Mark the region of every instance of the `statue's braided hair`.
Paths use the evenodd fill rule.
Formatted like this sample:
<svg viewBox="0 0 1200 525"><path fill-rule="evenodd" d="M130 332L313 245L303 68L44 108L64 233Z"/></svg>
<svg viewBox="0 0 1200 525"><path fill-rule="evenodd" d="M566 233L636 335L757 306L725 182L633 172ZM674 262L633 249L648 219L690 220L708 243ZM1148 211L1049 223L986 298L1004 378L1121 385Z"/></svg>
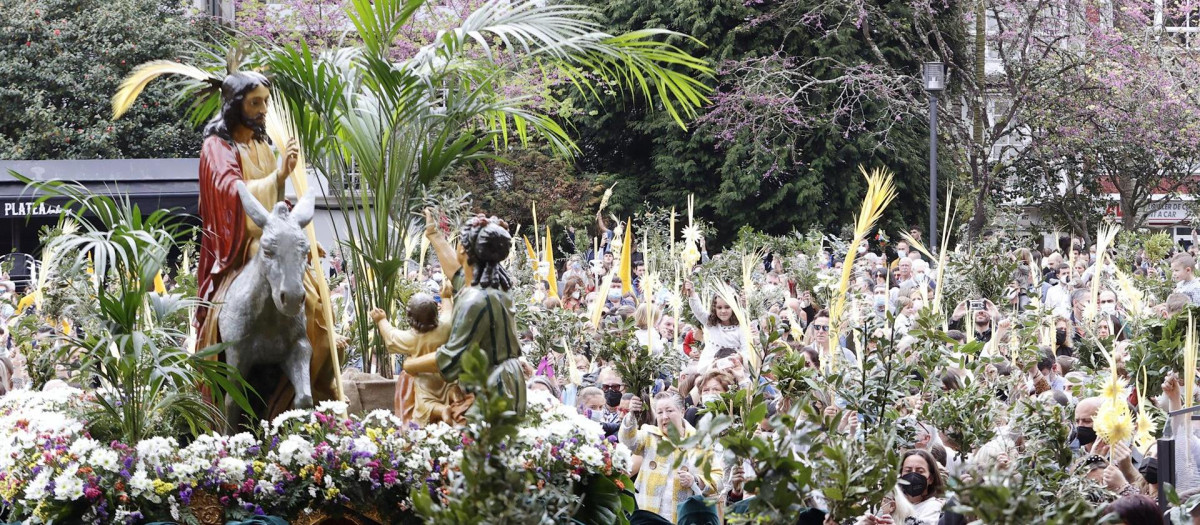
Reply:
<svg viewBox="0 0 1200 525"><path fill-rule="evenodd" d="M512 279L502 264L508 257L511 249L512 239L506 222L494 216L490 217L480 214L467 221L461 232L461 238L467 257L467 261L473 269L473 284L485 288L498 288L507 292L512 287Z"/></svg>

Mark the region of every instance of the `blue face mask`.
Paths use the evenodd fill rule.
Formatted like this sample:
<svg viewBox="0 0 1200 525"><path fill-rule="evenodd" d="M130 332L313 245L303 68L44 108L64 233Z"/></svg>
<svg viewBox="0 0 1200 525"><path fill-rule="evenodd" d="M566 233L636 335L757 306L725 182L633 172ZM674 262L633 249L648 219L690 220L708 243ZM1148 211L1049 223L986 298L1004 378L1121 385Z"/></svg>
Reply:
<svg viewBox="0 0 1200 525"><path fill-rule="evenodd" d="M621 293L618 291L614 292L609 292L608 297L609 301L617 301L621 299Z"/></svg>
<svg viewBox="0 0 1200 525"><path fill-rule="evenodd" d="M886 306L886 298L881 295L875 295L875 307L881 309Z"/></svg>

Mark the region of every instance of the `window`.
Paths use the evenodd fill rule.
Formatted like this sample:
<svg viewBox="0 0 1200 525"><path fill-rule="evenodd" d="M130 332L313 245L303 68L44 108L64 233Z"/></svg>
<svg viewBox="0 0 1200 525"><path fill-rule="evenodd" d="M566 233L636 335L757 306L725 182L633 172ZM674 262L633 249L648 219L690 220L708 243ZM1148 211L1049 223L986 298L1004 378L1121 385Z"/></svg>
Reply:
<svg viewBox="0 0 1200 525"><path fill-rule="evenodd" d="M1195 48L1200 48L1200 5L1193 0L1164 0L1156 5L1155 22L1169 35L1184 47Z"/></svg>

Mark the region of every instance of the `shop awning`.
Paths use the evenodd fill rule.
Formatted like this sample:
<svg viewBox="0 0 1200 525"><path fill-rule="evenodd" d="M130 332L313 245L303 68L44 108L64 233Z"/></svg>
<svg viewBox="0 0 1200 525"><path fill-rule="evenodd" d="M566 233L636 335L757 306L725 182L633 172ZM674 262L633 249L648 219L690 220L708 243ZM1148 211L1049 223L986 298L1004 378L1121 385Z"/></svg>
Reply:
<svg viewBox="0 0 1200 525"><path fill-rule="evenodd" d="M125 195L144 212L160 209L172 209L184 214L196 214L198 202L198 158L183 159L120 159L86 160L0 161L0 220L24 219L59 215L61 201L51 200L41 205L34 204L41 195L12 176L10 170L38 181L58 180L82 185L88 192L115 196Z"/></svg>

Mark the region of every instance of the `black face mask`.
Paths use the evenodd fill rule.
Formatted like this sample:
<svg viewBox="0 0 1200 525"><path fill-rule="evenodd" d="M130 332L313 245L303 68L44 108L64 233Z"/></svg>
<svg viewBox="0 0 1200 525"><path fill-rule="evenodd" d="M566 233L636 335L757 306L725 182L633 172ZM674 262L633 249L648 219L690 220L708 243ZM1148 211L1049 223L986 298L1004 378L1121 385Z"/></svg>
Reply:
<svg viewBox="0 0 1200 525"><path fill-rule="evenodd" d="M1066 330L1062 329L1056 329L1056 342L1058 345L1062 345L1066 343L1066 339L1067 335Z"/></svg>
<svg viewBox="0 0 1200 525"><path fill-rule="evenodd" d="M899 479L905 481L907 484L901 486L901 490L910 497L915 497L923 495L927 489L927 480L925 476L915 472L911 472L900 477Z"/></svg>
<svg viewBox="0 0 1200 525"><path fill-rule="evenodd" d="M615 407L619 406L623 396L622 392L618 391L613 391L605 390L604 393L606 404L610 407Z"/></svg>
<svg viewBox="0 0 1200 525"><path fill-rule="evenodd" d="M1093 428L1080 426L1075 428L1075 436L1081 446L1086 446L1096 441L1097 436Z"/></svg>

